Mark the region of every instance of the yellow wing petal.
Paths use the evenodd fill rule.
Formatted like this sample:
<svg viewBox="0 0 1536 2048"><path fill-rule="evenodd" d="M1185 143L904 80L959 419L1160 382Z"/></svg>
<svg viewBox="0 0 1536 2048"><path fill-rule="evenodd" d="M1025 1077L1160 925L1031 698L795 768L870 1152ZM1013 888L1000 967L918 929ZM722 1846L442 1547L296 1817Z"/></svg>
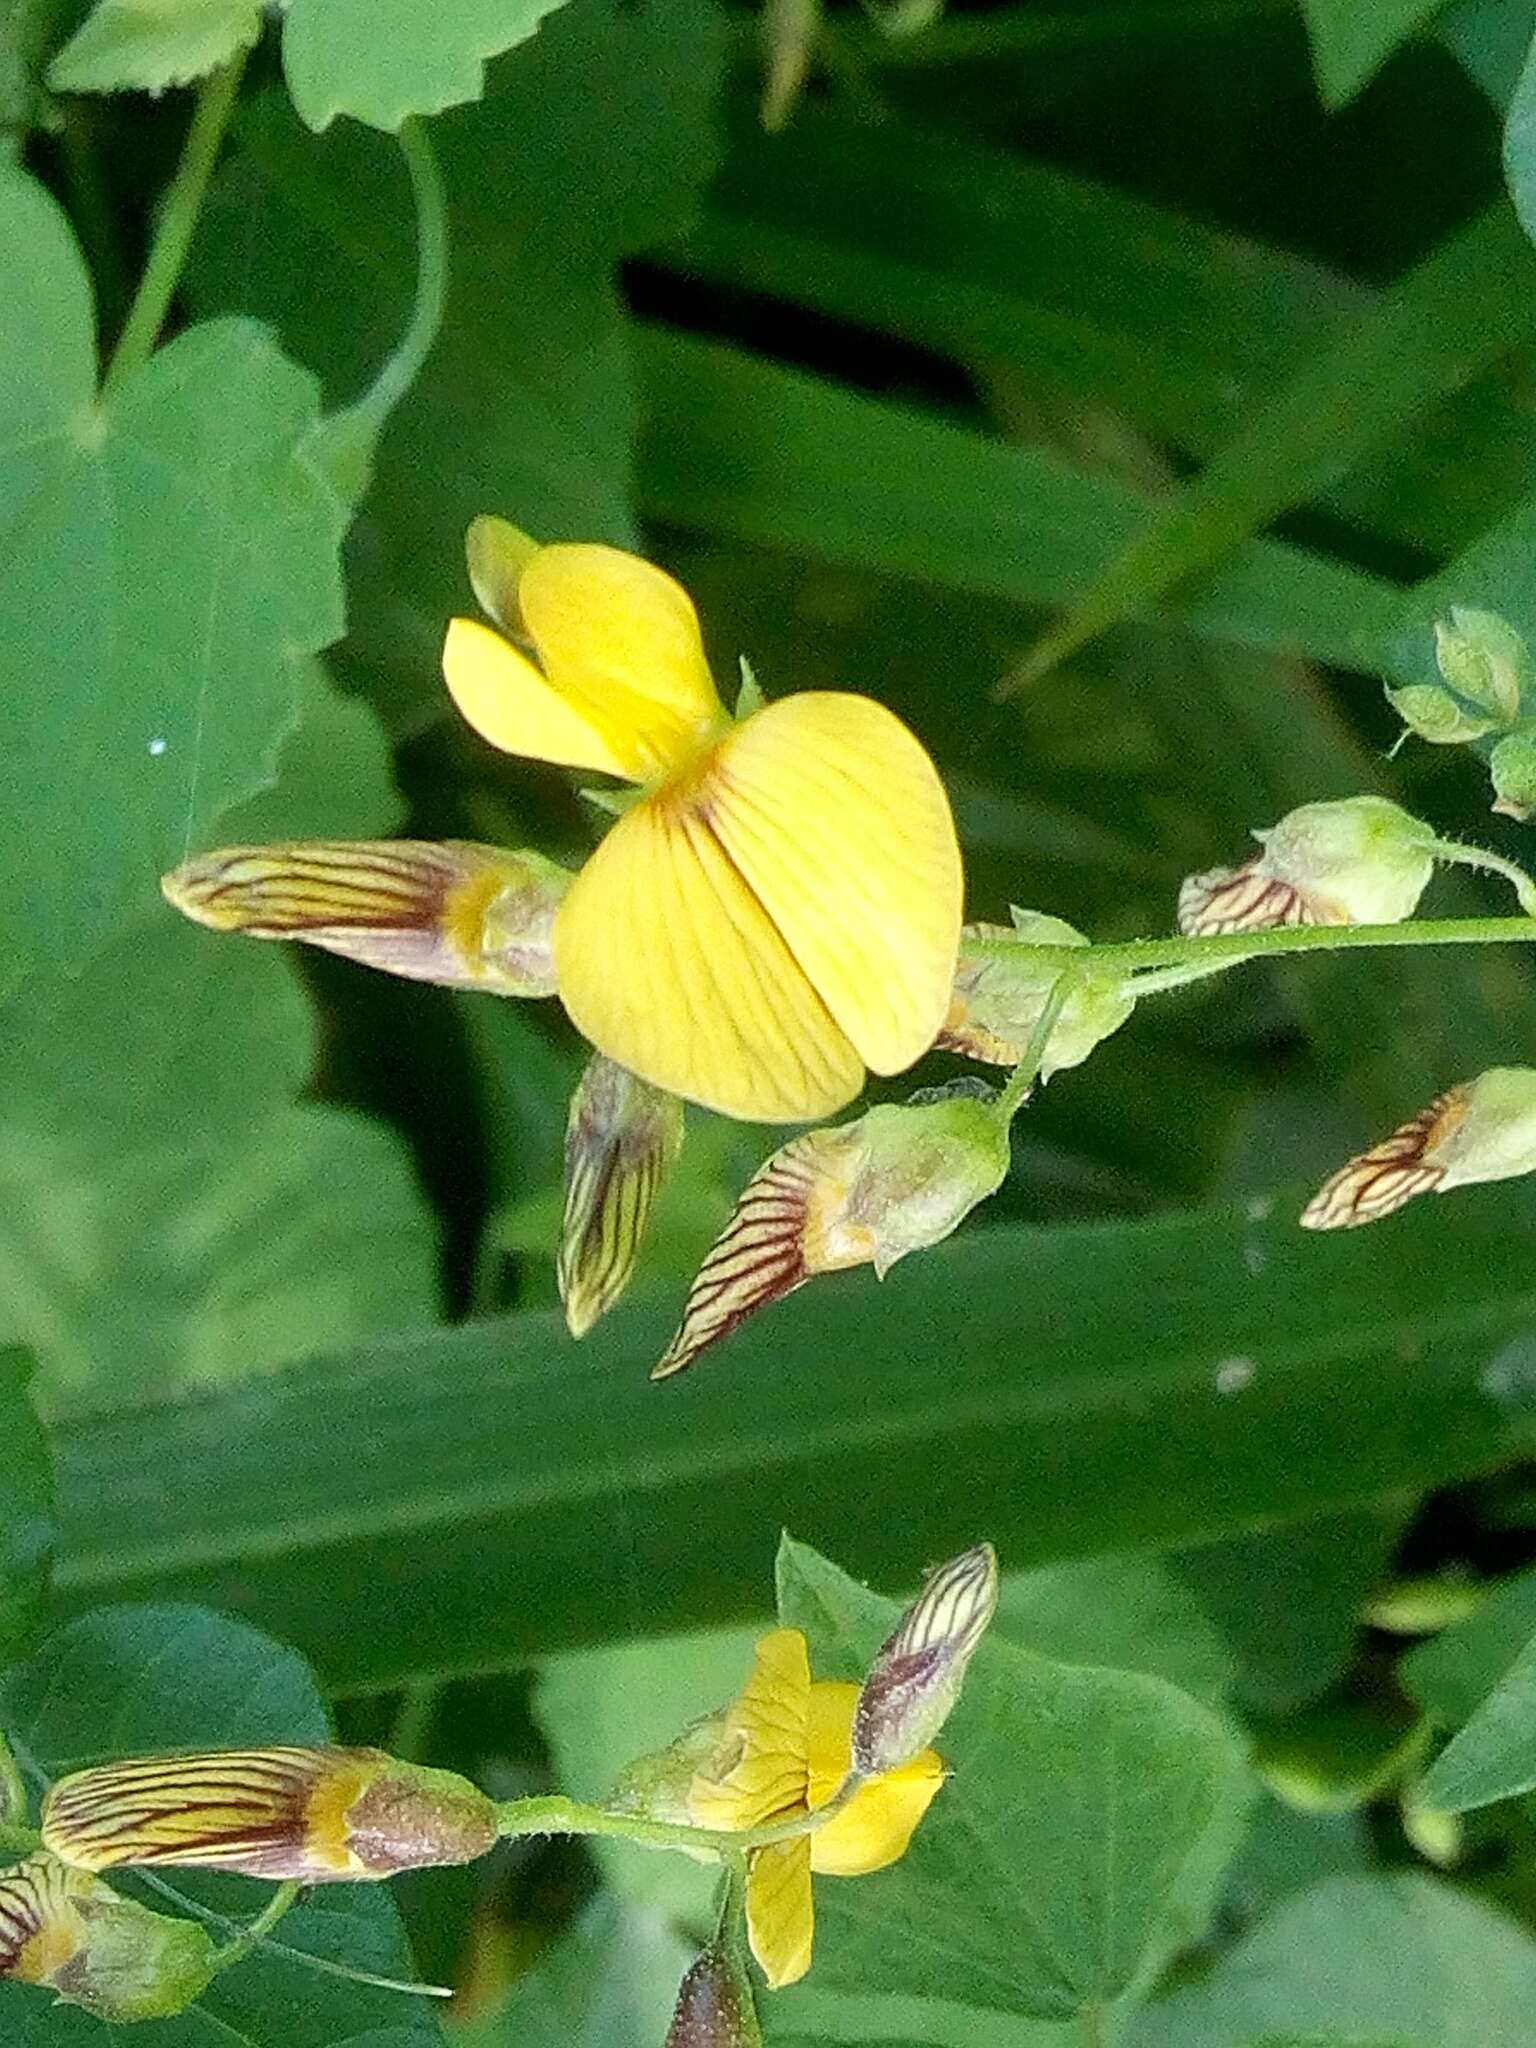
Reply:
<svg viewBox="0 0 1536 2048"><path fill-rule="evenodd" d="M963 875L952 819L938 774L919 742L893 714L871 700L841 693L805 693L781 700L746 720L718 749L698 799L731 860L766 911L814 988L870 1068L882 1073L900 1072L932 1044L948 1011L959 940Z"/></svg>
<svg viewBox="0 0 1536 2048"><path fill-rule="evenodd" d="M688 1790L688 1815L696 1825L727 1830L747 1829L804 1809L807 1796L807 1725L812 1688L805 1637L797 1629L781 1628L766 1633L756 1644L755 1665L742 1692L724 1718L727 1736L715 1765L697 1772Z"/></svg>
<svg viewBox="0 0 1536 2048"><path fill-rule="evenodd" d="M621 733L646 762L646 774L658 774L685 761L725 720L710 673L693 604L678 582L644 559L604 545L567 543L540 548L523 569L517 593L521 613L553 685L600 722L617 744Z"/></svg>
<svg viewBox="0 0 1536 2048"><path fill-rule="evenodd" d="M450 621L443 651L443 673L454 702L466 721L493 746L512 754L556 764L629 776L635 774L636 760L613 744L605 729L553 689L530 660L493 629L475 620L456 618Z"/></svg>
<svg viewBox="0 0 1536 2048"><path fill-rule="evenodd" d="M677 799L660 792L619 819L571 886L556 917L554 948L559 994L578 1029L609 1058L659 1087L734 1117L765 1122L813 1121L848 1103L863 1082L862 1062L707 826Z"/></svg>
<svg viewBox="0 0 1536 2048"><path fill-rule="evenodd" d="M778 1989L801 1979L810 1967L814 1930L810 1841L802 1837L764 1847L753 1854L746 1889L748 1942L770 1989Z"/></svg>

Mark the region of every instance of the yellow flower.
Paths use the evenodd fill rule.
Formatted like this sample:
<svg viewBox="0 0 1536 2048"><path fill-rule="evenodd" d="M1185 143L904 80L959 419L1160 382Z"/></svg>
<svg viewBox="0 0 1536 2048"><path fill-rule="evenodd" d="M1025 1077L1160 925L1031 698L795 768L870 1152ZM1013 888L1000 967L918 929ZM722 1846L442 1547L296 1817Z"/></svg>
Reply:
<svg viewBox="0 0 1536 2048"><path fill-rule="evenodd" d="M687 1818L696 1826L731 1831L750 1829L816 1810L833 1798L849 1772L852 1726L860 1689L852 1684L811 1680L805 1637L796 1629L780 1628L759 1639L752 1676L724 1720L717 1753L696 1773L688 1791ZM748 1943L772 1989L797 1981L809 1968L813 1936L812 1874L855 1877L883 1868L900 1858L944 1778L942 1760L930 1749L861 1785L845 1807L816 1831L752 1851L747 1886Z"/></svg>
<svg viewBox="0 0 1536 2048"><path fill-rule="evenodd" d="M719 701L688 594L656 566L595 543L540 546L500 520L478 519L469 531L470 572L481 604L503 630L461 617L450 622L442 664L458 710L491 745L521 756L614 775L641 787L572 885L556 916L554 946L558 990L577 1028L607 1057L654 1085L742 1119L807 1121L840 1109L861 1087L864 1071L900 1072L932 1044L947 1011L960 931L962 872L951 816L937 773L921 745L892 713L866 697L817 691L791 696L732 721Z"/></svg>

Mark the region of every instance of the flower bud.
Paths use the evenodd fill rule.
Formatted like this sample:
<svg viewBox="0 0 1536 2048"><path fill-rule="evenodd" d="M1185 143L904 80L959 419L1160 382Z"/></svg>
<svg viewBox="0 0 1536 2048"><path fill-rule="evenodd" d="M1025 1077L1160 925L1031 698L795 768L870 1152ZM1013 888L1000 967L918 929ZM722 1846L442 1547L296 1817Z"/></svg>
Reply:
<svg viewBox="0 0 1536 2048"><path fill-rule="evenodd" d="M531 850L510 851L461 841L386 840L290 842L226 848L192 859L162 878L163 895L189 918L213 929L263 938L298 940L398 976L458 988L480 988L506 996L543 997L555 992L552 938L555 914L571 878L568 872Z"/></svg>
<svg viewBox="0 0 1536 2048"><path fill-rule="evenodd" d="M1463 744L1481 737L1495 729L1495 722L1481 714L1472 712L1448 691L1432 684L1414 684L1385 691L1389 701L1411 731L1431 744Z"/></svg>
<svg viewBox="0 0 1536 2048"><path fill-rule="evenodd" d="M761 2048L762 2039L752 1990L744 1972L725 1948L715 1947L705 1952L685 1974L664 2048Z"/></svg>
<svg viewBox="0 0 1536 2048"><path fill-rule="evenodd" d="M1528 727L1500 739L1493 747L1489 764L1495 795L1492 811L1523 823L1536 809L1536 727Z"/></svg>
<svg viewBox="0 0 1536 2048"><path fill-rule="evenodd" d="M1356 1227L1388 1215L1416 1196L1429 1192L1444 1193L1459 1186L1514 1177L1536 1170L1536 1068L1495 1068L1451 1089L1380 1142L1349 1161L1326 1182L1301 1213L1301 1226L1317 1230Z"/></svg>
<svg viewBox="0 0 1536 2048"><path fill-rule="evenodd" d="M684 1368L752 1313L821 1274L870 1262L881 1279L900 1258L945 1239L971 1209L997 1189L1008 1171L1010 1140L989 1101L935 1090L943 1098L877 1107L848 1125L809 1131L775 1152L747 1185L732 1217L693 1282L678 1329L652 1376L661 1379Z"/></svg>
<svg viewBox="0 0 1536 2048"><path fill-rule="evenodd" d="M1521 715L1522 694L1533 676L1528 651L1521 635L1499 615L1473 608L1453 607L1447 619L1436 621L1434 628L1437 665L1450 689L1473 710L1489 713L1490 726L1511 726Z"/></svg>
<svg viewBox="0 0 1536 2048"><path fill-rule="evenodd" d="M1178 893L1178 927L1185 935L1206 936L1281 926L1399 922L1411 915L1433 872L1434 836L1429 827L1384 798L1369 795L1299 806L1268 831L1254 833L1261 851L1236 868L1215 870L1187 878Z"/></svg>
<svg viewBox="0 0 1536 2048"><path fill-rule="evenodd" d="M980 1544L934 1570L879 1651L860 1690L852 1727L851 1768L865 1778L900 1768L928 1748L957 1700L969 1661L995 1611L998 1594L997 1558L990 1544Z"/></svg>
<svg viewBox="0 0 1536 2048"><path fill-rule="evenodd" d="M1062 973L1061 959L1039 947L1088 947L1087 937L1063 920L1011 907L1012 927L976 923L963 928L950 1009L935 1045L992 1064L1015 1066L1023 1059L1045 1005ZM1053 1027L1040 1066L1041 1078L1081 1063L1097 1044L1127 1021L1135 1004L1119 972L1088 966L1079 970Z"/></svg>
<svg viewBox="0 0 1536 2048"><path fill-rule="evenodd" d="M495 1804L470 1783L453 1773L400 1762L375 1749L278 1747L132 1759L79 1771L58 1781L45 1800L41 1817L42 1841L61 1861L88 1871L143 1865L220 1868L263 1878L311 1883L383 1878L405 1869L469 1862L488 1852L498 1837Z"/></svg>
<svg viewBox="0 0 1536 2048"><path fill-rule="evenodd" d="M632 1275L657 1191L684 1139L684 1116L682 1100L643 1081L600 1054L593 1055L572 1098L565 1137L565 1200L556 1273L569 1329L574 1337L582 1337L621 1296Z"/></svg>
<svg viewBox="0 0 1536 2048"><path fill-rule="evenodd" d="M50 1988L60 2000L79 2006L103 2021L122 2023L180 2014L193 2004L217 1972L217 1946L199 1924L158 1914L122 1896L85 1871L69 1868L43 1851L0 1873L0 1977Z"/></svg>

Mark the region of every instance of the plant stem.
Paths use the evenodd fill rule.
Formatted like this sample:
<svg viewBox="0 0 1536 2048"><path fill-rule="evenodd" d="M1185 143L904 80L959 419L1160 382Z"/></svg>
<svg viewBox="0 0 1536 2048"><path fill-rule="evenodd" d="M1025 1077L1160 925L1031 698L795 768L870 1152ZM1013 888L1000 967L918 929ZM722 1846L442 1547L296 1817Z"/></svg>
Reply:
<svg viewBox="0 0 1536 2048"><path fill-rule="evenodd" d="M1431 848L1436 860L1498 875L1510 882L1523 911L1530 917L1536 917L1536 884L1524 869L1489 850L1436 837Z"/></svg>
<svg viewBox="0 0 1536 2048"><path fill-rule="evenodd" d="M1006 1126L1023 1105L1039 1073L1050 1038L1072 987L1075 977L1069 967L1058 975L1048 993L1021 1060L1009 1077L993 1106L1000 1121Z"/></svg>
<svg viewBox="0 0 1536 2048"><path fill-rule="evenodd" d="M1080 2008L1078 2018L1085 2048L1104 2048L1105 2038L1102 2006L1096 2004Z"/></svg>
<svg viewBox="0 0 1536 2048"><path fill-rule="evenodd" d="M295 1881L288 1881L278 1886L266 1907L235 1937L218 1951L217 1966L220 1972L237 1963L262 1941L297 1901L302 1887Z"/></svg>
<svg viewBox="0 0 1536 2048"><path fill-rule="evenodd" d="M832 1799L812 1811L797 1811L784 1818L749 1829L730 1831L655 1820L641 1815L615 1812L555 1794L507 1802L498 1807L499 1832L503 1840L526 1835L558 1834L617 1837L656 1847L686 1851L702 1849L724 1859L758 1847L813 1833L843 1809L863 1782L850 1773Z"/></svg>
<svg viewBox="0 0 1536 2048"><path fill-rule="evenodd" d="M1446 945L1536 942L1536 918L1510 917L1470 919L1409 921L1390 925L1341 925L1285 927L1202 938L1180 937L1078 947L1038 947L1033 950L1059 955L1063 968L1074 962L1121 968L1130 974L1142 969L1195 966L1211 971L1251 959L1297 953L1350 949L1408 948Z"/></svg>
<svg viewBox="0 0 1536 2048"><path fill-rule="evenodd" d="M144 365L154 348L177 287L243 73L246 53L241 51L202 83L177 169L163 204L146 265L102 385L103 397L110 396L124 380Z"/></svg>

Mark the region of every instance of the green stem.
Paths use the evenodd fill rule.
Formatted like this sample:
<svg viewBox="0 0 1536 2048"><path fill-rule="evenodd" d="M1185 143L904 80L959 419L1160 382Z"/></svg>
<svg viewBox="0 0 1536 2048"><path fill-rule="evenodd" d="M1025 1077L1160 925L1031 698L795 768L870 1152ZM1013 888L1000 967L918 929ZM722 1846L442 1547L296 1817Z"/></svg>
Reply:
<svg viewBox="0 0 1536 2048"><path fill-rule="evenodd" d="M1076 978L1068 967L1059 974L1049 990L1022 1057L992 1106L1001 1122L1008 1125L1024 1103L1038 1076L1050 1038ZM1070 949L1075 953L1083 949Z"/></svg>
<svg viewBox="0 0 1536 2048"><path fill-rule="evenodd" d="M120 384L146 363L155 346L176 290L243 73L246 53L240 52L208 77L199 89L193 116L172 183L163 204L145 268L102 385L103 398L111 395Z"/></svg>
<svg viewBox="0 0 1536 2048"><path fill-rule="evenodd" d="M1180 988L1227 971L1252 957L1252 953L1246 952L1235 957L1213 960L1197 960L1174 966L1146 971L1126 977L1122 992L1134 1000Z"/></svg>
<svg viewBox="0 0 1536 2048"><path fill-rule="evenodd" d="M705 1850L725 1860L755 1848L813 1833L846 1807L861 1783L850 1773L831 1800L811 1811L794 1812L783 1819L742 1830L723 1830L655 1820L641 1815L615 1812L555 1794L507 1802L498 1807L499 1834L504 1840L529 1835L614 1836L654 1847L684 1851Z"/></svg>
<svg viewBox="0 0 1536 2048"><path fill-rule="evenodd" d="M1498 875L1510 882L1523 911L1530 917L1536 917L1536 882L1518 865L1488 850L1458 842L1437 838L1432 841L1430 849L1437 861L1464 866Z"/></svg>
<svg viewBox="0 0 1536 2048"><path fill-rule="evenodd" d="M1446 945L1536 942L1536 917L1409 921L1390 925L1342 925L1283 927L1203 938L1185 937L1095 945L1091 948L1039 947L1032 950L1059 955L1063 967L1076 963L1118 967L1130 975L1144 969L1201 965L1205 972L1263 957L1334 950L1426 947Z"/></svg>
<svg viewBox="0 0 1536 2048"><path fill-rule="evenodd" d="M1086 2048L1104 2048L1105 2039L1103 2008L1096 2004L1080 2008L1078 2017L1080 2030Z"/></svg>
<svg viewBox="0 0 1536 2048"><path fill-rule="evenodd" d="M224 1971L241 1960L264 1939L296 1902L302 1888L297 1881L288 1881L278 1886L267 1906L239 1934L220 1949L216 1958L218 1971Z"/></svg>

